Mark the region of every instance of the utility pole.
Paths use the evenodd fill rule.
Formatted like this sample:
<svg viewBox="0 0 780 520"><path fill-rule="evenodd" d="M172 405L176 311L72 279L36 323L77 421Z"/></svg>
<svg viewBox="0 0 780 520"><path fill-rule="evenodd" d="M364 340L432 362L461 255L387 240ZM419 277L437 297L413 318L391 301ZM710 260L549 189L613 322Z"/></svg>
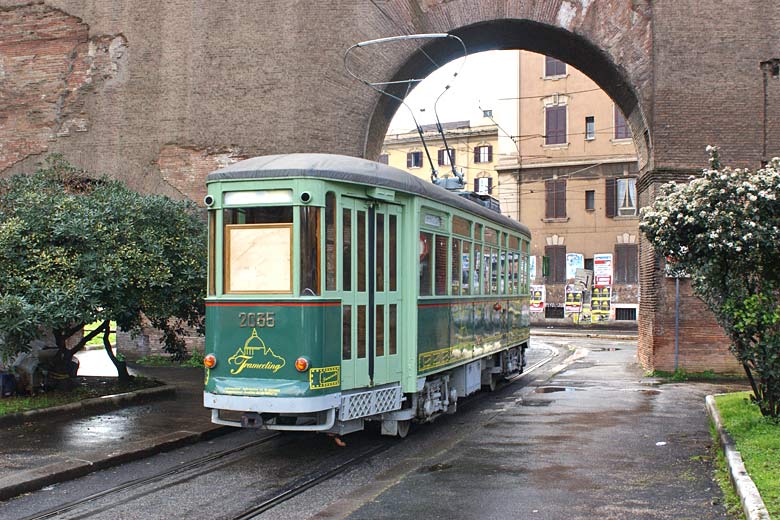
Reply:
<svg viewBox="0 0 780 520"><path fill-rule="evenodd" d="M760 62L760 68L763 74L763 144L761 160L761 168L768 164L767 148L768 142L768 79L770 74L775 79L780 79L780 58L774 58Z"/></svg>

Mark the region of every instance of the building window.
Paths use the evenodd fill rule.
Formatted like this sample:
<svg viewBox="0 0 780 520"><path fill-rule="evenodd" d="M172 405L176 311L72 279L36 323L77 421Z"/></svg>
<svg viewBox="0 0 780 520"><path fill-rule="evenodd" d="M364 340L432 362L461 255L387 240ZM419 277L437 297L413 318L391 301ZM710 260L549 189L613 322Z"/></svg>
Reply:
<svg viewBox="0 0 780 520"><path fill-rule="evenodd" d="M547 276L547 283L566 283L566 246L564 245L545 246L545 255L548 259L549 273Z"/></svg>
<svg viewBox="0 0 780 520"><path fill-rule="evenodd" d="M389 164L389 155L385 153L380 155L377 162L378 162L385 165Z"/></svg>
<svg viewBox="0 0 780 520"><path fill-rule="evenodd" d="M493 158L493 151L491 145L482 145L474 148L474 163L485 163L492 162Z"/></svg>
<svg viewBox="0 0 780 520"><path fill-rule="evenodd" d="M632 138L630 129L625 118L622 113L617 106L614 106L614 139L628 139Z"/></svg>
<svg viewBox="0 0 780 520"><path fill-rule="evenodd" d="M636 308L615 308L615 321L636 321L637 318L636 313Z"/></svg>
<svg viewBox="0 0 780 520"><path fill-rule="evenodd" d="M585 140L591 140L595 139L595 120L594 116L586 116L585 121Z"/></svg>
<svg viewBox="0 0 780 520"><path fill-rule="evenodd" d="M638 279L638 248L637 244L617 244L615 247L615 255L614 278L615 283L624 283L628 284L637 283Z"/></svg>
<svg viewBox="0 0 780 520"><path fill-rule="evenodd" d="M545 144L549 145L558 144L565 144L567 131L566 126L566 105L561 106L549 106L545 108L545 117L546 121L545 132Z"/></svg>
<svg viewBox="0 0 780 520"><path fill-rule="evenodd" d="M422 151L416 151L407 153L407 168L422 168Z"/></svg>
<svg viewBox="0 0 780 520"><path fill-rule="evenodd" d="M481 177L474 180L474 190L477 194L484 195L492 193L492 177Z"/></svg>
<svg viewBox="0 0 780 520"><path fill-rule="evenodd" d="M494 117L493 116L493 112L492 109L485 109L487 110L483 110L483 117L490 118Z"/></svg>
<svg viewBox="0 0 780 520"><path fill-rule="evenodd" d="M438 165L440 166L453 164L455 157L455 150L451 148L446 149L442 149L438 150Z"/></svg>
<svg viewBox="0 0 780 520"><path fill-rule="evenodd" d="M566 180L549 180L545 182L545 217L550 219L555 218L566 218Z"/></svg>
<svg viewBox="0 0 780 520"><path fill-rule="evenodd" d="M594 267L594 259L592 258L585 258L584 261L584 269L588 270L593 271Z"/></svg>
<svg viewBox="0 0 780 520"><path fill-rule="evenodd" d="M545 77L547 78L559 76L562 76L566 74L566 64L563 62L552 57L546 56L545 67Z"/></svg>
<svg viewBox="0 0 780 520"><path fill-rule="evenodd" d="M585 209L589 211L595 210L595 190L587 190L585 193Z"/></svg>
<svg viewBox="0 0 780 520"><path fill-rule="evenodd" d="M615 178L606 180L606 216L611 218L617 216L633 216L637 215L636 178Z"/></svg>
<svg viewBox="0 0 780 520"><path fill-rule="evenodd" d="M548 319L563 319L565 316L564 311L564 307L553 307L546 304L544 308L545 318Z"/></svg>

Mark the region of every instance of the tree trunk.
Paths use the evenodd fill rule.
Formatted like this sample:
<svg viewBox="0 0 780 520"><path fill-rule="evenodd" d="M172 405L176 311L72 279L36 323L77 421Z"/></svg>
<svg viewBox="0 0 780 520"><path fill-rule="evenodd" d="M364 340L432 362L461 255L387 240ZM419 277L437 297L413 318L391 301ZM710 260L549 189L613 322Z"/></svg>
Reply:
<svg viewBox="0 0 780 520"><path fill-rule="evenodd" d="M125 361L121 361L114 355L109 338L110 332L110 324L109 320L105 320L101 326L103 330L103 341L104 347L109 357L117 370L119 381L124 383L131 381L131 376L129 375Z"/></svg>

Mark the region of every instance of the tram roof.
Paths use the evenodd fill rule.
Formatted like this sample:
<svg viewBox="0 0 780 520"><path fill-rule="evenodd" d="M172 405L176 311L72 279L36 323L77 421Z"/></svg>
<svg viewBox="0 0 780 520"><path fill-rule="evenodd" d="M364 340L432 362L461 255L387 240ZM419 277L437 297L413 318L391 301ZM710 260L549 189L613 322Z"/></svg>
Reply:
<svg viewBox="0 0 780 520"><path fill-rule="evenodd" d="M424 181L402 170L383 164L359 158L341 155L312 153L286 154L261 156L241 161L211 173L207 176L207 182L287 177L302 177L319 178L359 184L384 187L420 196L458 208L462 210L482 217L530 236L529 228L521 223L454 194L443 188Z"/></svg>

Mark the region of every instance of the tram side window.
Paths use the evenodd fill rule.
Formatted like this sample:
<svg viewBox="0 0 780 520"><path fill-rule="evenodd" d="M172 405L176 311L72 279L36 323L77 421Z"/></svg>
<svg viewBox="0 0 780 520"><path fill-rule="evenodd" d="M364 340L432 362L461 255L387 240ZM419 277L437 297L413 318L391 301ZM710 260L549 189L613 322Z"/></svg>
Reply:
<svg viewBox="0 0 780 520"><path fill-rule="evenodd" d="M435 254L435 295L448 295L447 289L448 263L448 237L440 235L436 235L435 245L436 249Z"/></svg>
<svg viewBox="0 0 780 520"><path fill-rule="evenodd" d="M461 241L456 239L452 239L451 262L451 274L452 294L456 295L460 294L461 280L460 270L461 268L461 256L460 249Z"/></svg>
<svg viewBox="0 0 780 520"><path fill-rule="evenodd" d="M225 293L292 293L292 207L287 206L271 207L231 208L224 210L225 270L224 277Z"/></svg>
<svg viewBox="0 0 780 520"><path fill-rule="evenodd" d="M320 295L320 208L310 206L300 207L300 261L301 271L300 290L302 296L315 296Z"/></svg>
<svg viewBox="0 0 780 520"><path fill-rule="evenodd" d="M482 246L478 244L474 244L474 253L473 257L474 263L472 270L472 280L473 294L481 294L481 288L482 284L481 282L482 274L481 276L482 262Z"/></svg>
<svg viewBox="0 0 780 520"><path fill-rule="evenodd" d="M461 262L461 288L462 294L466 295L471 294L471 289L469 281L470 257L471 246L470 242L464 241L462 245Z"/></svg>
<svg viewBox="0 0 780 520"><path fill-rule="evenodd" d="M337 289L336 272L337 267L336 254L336 198L334 192L328 192L326 195L325 220L325 240L326 244L325 261L326 274L325 281L325 289L329 291L333 291Z"/></svg>
<svg viewBox="0 0 780 520"><path fill-rule="evenodd" d="M420 296L430 296L432 292L433 264L433 256L431 251L433 243L433 238L432 234L426 233L420 233L419 254L420 261L419 272L419 292Z"/></svg>

